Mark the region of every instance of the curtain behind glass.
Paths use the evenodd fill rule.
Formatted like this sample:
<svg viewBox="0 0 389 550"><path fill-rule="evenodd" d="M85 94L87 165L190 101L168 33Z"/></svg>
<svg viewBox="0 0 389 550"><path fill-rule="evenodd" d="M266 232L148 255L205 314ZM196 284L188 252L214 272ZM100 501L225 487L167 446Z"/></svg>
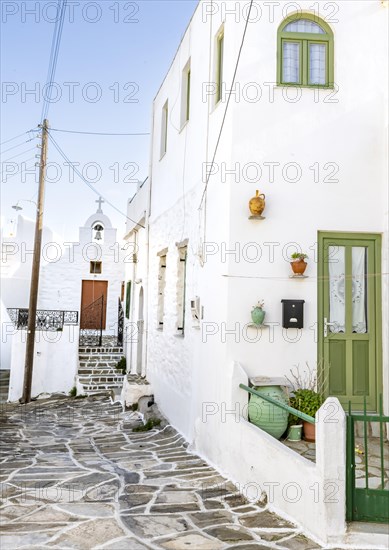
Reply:
<svg viewBox="0 0 389 550"><path fill-rule="evenodd" d="M309 84L326 85L326 45L324 44L311 43L309 46Z"/></svg>
<svg viewBox="0 0 389 550"><path fill-rule="evenodd" d="M282 63L283 70L282 81L286 83L299 83L300 79L300 44L295 42L283 41L283 65Z"/></svg>
<svg viewBox="0 0 389 550"><path fill-rule="evenodd" d="M333 326L329 326L329 331L333 333L345 332L345 247L329 246L328 250L329 274L329 287L330 319L330 323L333 323Z"/></svg>

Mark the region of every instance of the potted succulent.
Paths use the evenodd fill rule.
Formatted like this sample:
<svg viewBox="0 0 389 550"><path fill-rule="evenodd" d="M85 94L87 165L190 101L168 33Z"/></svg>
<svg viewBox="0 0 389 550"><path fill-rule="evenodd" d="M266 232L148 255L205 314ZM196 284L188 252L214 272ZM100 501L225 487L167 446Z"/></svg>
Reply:
<svg viewBox="0 0 389 550"><path fill-rule="evenodd" d="M290 399L290 406L314 418L316 413L324 402L322 394L312 389L303 389L301 388L294 391L293 395ZM315 424L305 421L303 421L304 438L306 441L313 442L315 441Z"/></svg>
<svg viewBox="0 0 389 550"><path fill-rule="evenodd" d="M305 271L307 266L307 262L304 260L309 257L308 256L307 254L298 252L296 252L291 255L292 262L291 260L290 264L295 275L303 276L301 275L303 275Z"/></svg>
<svg viewBox="0 0 389 550"><path fill-rule="evenodd" d="M251 317L254 324L259 326L262 325L266 314L265 310L263 309L264 305L264 301L260 300L253 308L251 312Z"/></svg>

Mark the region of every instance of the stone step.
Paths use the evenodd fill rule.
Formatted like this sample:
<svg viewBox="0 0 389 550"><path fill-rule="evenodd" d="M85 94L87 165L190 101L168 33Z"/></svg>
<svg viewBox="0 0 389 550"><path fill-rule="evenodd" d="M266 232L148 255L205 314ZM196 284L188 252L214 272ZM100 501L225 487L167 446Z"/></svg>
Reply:
<svg viewBox="0 0 389 550"><path fill-rule="evenodd" d="M79 353L82 354L88 353L87 354L93 353L96 354L102 353L119 354L123 354L123 348L121 347L79 347Z"/></svg>
<svg viewBox="0 0 389 550"><path fill-rule="evenodd" d="M109 375L109 374L116 375L121 375L122 373L121 371L115 368L113 368L100 366L98 367L89 368L85 367L80 367L78 370L78 374L81 375L91 375L96 374L96 375L100 374Z"/></svg>
<svg viewBox="0 0 389 550"><path fill-rule="evenodd" d="M79 376L78 379L80 383L84 385L87 384L91 384L95 385L98 384L115 383L122 384L123 381L123 377L107 376L97 376L88 378L88 377L83 376Z"/></svg>
<svg viewBox="0 0 389 550"><path fill-rule="evenodd" d="M89 355L81 354L80 353L78 357L79 361L88 361L88 363L91 361L120 361L120 359L124 356L119 353L116 354L108 353L105 355L101 354L91 354Z"/></svg>

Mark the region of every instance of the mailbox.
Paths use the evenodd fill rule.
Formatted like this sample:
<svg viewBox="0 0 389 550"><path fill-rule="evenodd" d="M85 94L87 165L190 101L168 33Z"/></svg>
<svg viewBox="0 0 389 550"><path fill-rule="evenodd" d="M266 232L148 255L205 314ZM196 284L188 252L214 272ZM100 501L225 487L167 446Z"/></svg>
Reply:
<svg viewBox="0 0 389 550"><path fill-rule="evenodd" d="M305 300L298 300L282 299L282 328L303 328L303 311Z"/></svg>

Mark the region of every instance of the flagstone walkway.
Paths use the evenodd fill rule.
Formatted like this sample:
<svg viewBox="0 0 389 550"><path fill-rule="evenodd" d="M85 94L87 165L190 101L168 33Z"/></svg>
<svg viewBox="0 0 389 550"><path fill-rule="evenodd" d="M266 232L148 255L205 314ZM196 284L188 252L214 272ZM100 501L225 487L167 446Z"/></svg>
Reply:
<svg viewBox="0 0 389 550"><path fill-rule="evenodd" d="M109 398L101 395L75 400L58 396L26 405L3 404L0 410L1 445L0 512L2 522L1 550L53 548L131 550L159 549L164 550L247 550L274 549L307 550L320 547L303 536L295 526L273 514L260 503L250 503L237 493L235 487L199 457L190 453L185 440L172 427L141 433L131 431L141 424L138 413L122 412L119 404L111 404Z"/></svg>

